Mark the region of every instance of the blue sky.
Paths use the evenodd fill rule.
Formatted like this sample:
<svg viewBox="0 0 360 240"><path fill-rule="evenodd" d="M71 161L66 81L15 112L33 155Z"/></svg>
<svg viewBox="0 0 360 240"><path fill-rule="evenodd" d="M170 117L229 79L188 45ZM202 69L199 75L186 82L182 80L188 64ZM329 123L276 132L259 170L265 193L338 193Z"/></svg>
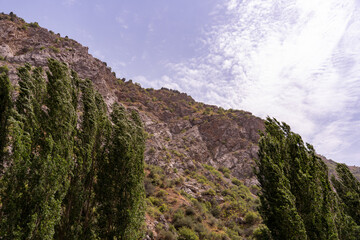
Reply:
<svg viewBox="0 0 360 240"><path fill-rule="evenodd" d="M29 22L37 21L40 25L64 36L68 36L89 47L89 52L109 64L119 77L135 80L145 87L159 88L163 86L179 90L193 96L196 100L229 108L243 109L263 118L268 115L286 122L308 142L314 145L318 153L339 162L360 166L360 0L276 0L272 1L252 0L123 0L119 1L75 0L46 0L19 1L0 0L0 11L7 13L12 11Z"/></svg>

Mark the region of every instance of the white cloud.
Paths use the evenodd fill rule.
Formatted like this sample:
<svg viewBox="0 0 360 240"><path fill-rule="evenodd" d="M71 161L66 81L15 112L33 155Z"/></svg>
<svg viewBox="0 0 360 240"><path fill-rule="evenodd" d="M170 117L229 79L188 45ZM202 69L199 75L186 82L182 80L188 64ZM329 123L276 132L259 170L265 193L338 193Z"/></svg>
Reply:
<svg viewBox="0 0 360 240"><path fill-rule="evenodd" d="M339 153L352 145L360 133L354 133L354 127L359 125L355 115L360 115L358 109L360 90L360 21L359 8L354 0L290 0L286 1L236 0L228 0L225 8L225 15L203 38L209 53L178 63L168 64L174 75L172 81L176 82L179 90L187 92L197 99L208 103L248 110L261 117L270 115L288 123L308 141L315 145L317 151L328 157L339 157ZM359 156L360 149L352 155ZM352 154L346 153L347 158Z"/></svg>
<svg viewBox="0 0 360 240"><path fill-rule="evenodd" d="M63 0L63 4L67 6L71 6L75 4L76 2L76 0Z"/></svg>
<svg viewBox="0 0 360 240"><path fill-rule="evenodd" d="M159 79L149 79L142 75L138 75L134 77L133 76L133 80L142 84L143 87L148 88L152 88L159 89L163 87L176 90L180 90L181 89L177 83L175 83L173 79L166 75L164 75Z"/></svg>
<svg viewBox="0 0 360 240"><path fill-rule="evenodd" d="M148 25L148 32L154 32L155 29L153 24L151 23L149 24Z"/></svg>
<svg viewBox="0 0 360 240"><path fill-rule="evenodd" d="M128 29L129 28L127 24L126 23L126 22L123 17L119 16L118 15L115 19L117 23L118 22L123 29Z"/></svg>

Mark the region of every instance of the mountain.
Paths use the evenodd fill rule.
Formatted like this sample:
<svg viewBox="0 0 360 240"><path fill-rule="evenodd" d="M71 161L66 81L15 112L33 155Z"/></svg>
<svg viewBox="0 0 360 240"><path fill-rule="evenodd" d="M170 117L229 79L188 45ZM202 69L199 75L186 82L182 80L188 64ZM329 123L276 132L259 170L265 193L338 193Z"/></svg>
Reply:
<svg viewBox="0 0 360 240"><path fill-rule="evenodd" d="M261 224L261 219L257 211L258 200L256 194L259 189L253 171L254 161L257 157L259 132L264 130L264 121L248 112L240 110L227 109L197 102L187 94L164 88L158 90L142 88L139 84L116 75L107 64L95 58L88 53L88 48L69 38L61 36L41 27L36 23L27 23L14 14L0 14L0 66L8 65L11 82L16 85L18 78L16 69L26 63L47 68L48 59L53 58L65 63L83 79L90 78L97 90L103 96L108 107L117 102L128 108L138 110L146 131L145 171L146 175L145 184L147 196L147 211L146 218L148 239L174 239L177 234L190 234L195 233L202 239L234 239L249 238L254 235ZM352 170L359 177L360 169L353 166ZM333 162L325 160L331 167Z"/></svg>

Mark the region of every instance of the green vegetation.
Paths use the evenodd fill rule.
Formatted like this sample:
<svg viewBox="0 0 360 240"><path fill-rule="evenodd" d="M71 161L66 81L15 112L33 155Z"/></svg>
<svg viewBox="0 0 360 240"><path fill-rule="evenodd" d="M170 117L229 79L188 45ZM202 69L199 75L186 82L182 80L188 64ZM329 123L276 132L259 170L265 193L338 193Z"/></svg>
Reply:
<svg viewBox="0 0 360 240"><path fill-rule="evenodd" d="M194 231L186 227L182 227L179 231L179 236L178 240L199 240L199 238Z"/></svg>
<svg viewBox="0 0 360 240"><path fill-rule="evenodd" d="M56 53L59 53L60 51L60 49L54 46L50 46L49 49L50 49Z"/></svg>
<svg viewBox="0 0 360 240"><path fill-rule="evenodd" d="M336 179L333 175L331 180L335 188L338 195L345 205L346 213L354 219L357 225L360 225L360 183L351 173L348 167L344 164L337 164L336 171L338 175L339 179Z"/></svg>
<svg viewBox="0 0 360 240"><path fill-rule="evenodd" d="M107 112L107 108L100 94L95 91L90 80L80 80L75 72L69 71L65 64L51 59L47 62L49 69L45 79L42 68L32 68L28 63L18 69L19 83L19 90L16 101L12 102L12 89L6 67L0 67L0 157L1 161L0 196L0 236L6 239L137 239L143 235L144 198L143 173L144 134L139 117L135 111L129 112L115 104L110 119Z"/></svg>
<svg viewBox="0 0 360 240"><path fill-rule="evenodd" d="M313 147L308 144L305 145L300 136L290 131L290 127L284 123L281 124L274 119L267 118L265 125L266 132L261 137L259 144L259 160L257 161L258 169L256 173L262 189L260 195L261 206L260 207L260 213L263 218L264 222L270 231L273 239L358 239L359 228L355 223L353 219L345 213L343 206L336 194L332 191L328 177L328 171L324 162L316 155ZM354 189L353 186L347 185L345 179L349 178L351 173L347 172L343 174L339 174L343 185ZM352 178L352 183L356 180Z"/></svg>
<svg viewBox="0 0 360 240"><path fill-rule="evenodd" d="M36 22L32 22L28 24L30 27L35 28L39 28L40 27L38 23Z"/></svg>
<svg viewBox="0 0 360 240"><path fill-rule="evenodd" d="M168 179L167 171L161 167L152 165L146 165L145 170L146 174L145 181L145 187L147 195L147 209L146 213L153 223L155 221L159 222L155 228L156 234L164 239L233 239L237 240L245 238L251 239L253 232L262 221L261 217L257 212L257 201L248 188L239 181L239 186L234 185L229 180L225 184L221 171L230 174L230 171L226 168L219 168L220 172L210 165L204 164L200 164L195 171L185 170L186 178L179 176L178 178ZM195 196L190 191L182 189L190 182L195 183L201 189ZM164 218L169 227L165 229ZM155 233L147 233L150 235Z"/></svg>

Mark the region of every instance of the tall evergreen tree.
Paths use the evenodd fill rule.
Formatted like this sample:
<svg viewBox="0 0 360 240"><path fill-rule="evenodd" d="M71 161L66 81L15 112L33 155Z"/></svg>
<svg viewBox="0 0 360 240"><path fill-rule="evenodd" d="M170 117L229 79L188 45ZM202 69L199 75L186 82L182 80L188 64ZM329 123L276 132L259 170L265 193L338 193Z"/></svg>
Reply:
<svg viewBox="0 0 360 240"><path fill-rule="evenodd" d="M345 164L337 164L336 171L338 176L338 180L332 175L332 182L340 199L343 201L347 214L352 217L357 224L360 225L360 183L353 175Z"/></svg>
<svg viewBox="0 0 360 240"><path fill-rule="evenodd" d="M321 159L317 157L314 148L310 145L304 143L299 135L291 132L290 127L284 123L280 124L276 119L267 118L265 125L265 133L261 135L259 146L259 152L258 169L256 172L262 191L260 196L261 204L260 211L266 224L272 233L273 239L355 239L355 226L353 222L344 214L336 196L332 190L328 178L328 171L326 166ZM283 215L293 210L300 217L294 218L297 222L287 220ZM289 235L283 235L286 228L293 229L292 234L288 229ZM299 231L299 226L304 226L304 231ZM284 205L284 202L290 202L293 204ZM283 200L284 196L290 200L286 201ZM283 193L283 195L276 194L279 192Z"/></svg>
<svg viewBox="0 0 360 240"><path fill-rule="evenodd" d="M10 86L10 81L8 75L8 69L6 66L2 66L1 68L0 66L0 177L3 173L3 160L5 152L4 147L5 149L6 141L6 129L10 111L12 103L11 101L10 90L11 84Z"/></svg>
<svg viewBox="0 0 360 240"><path fill-rule="evenodd" d="M81 81L75 72L69 70L66 65L50 58L48 62L47 82L42 68L32 68L28 63L18 69L19 89L15 103L11 103L11 87L6 67L0 68L0 150L1 164L4 168L0 175L0 236L6 239L97 239L101 237L123 239L135 239L141 235L140 225L143 221L143 167L144 136L140 119L135 112L128 114L126 110L116 105L110 119L107 113L107 107L101 95L95 91L90 80Z"/></svg>
<svg viewBox="0 0 360 240"><path fill-rule="evenodd" d="M143 221L144 215L143 203L144 195L144 188L143 184L144 170L143 156L145 147L144 142L144 136L140 120L136 113L132 112L130 119L124 108L115 103L111 116L113 127L108 148L108 154L99 165L99 169L97 191L98 202L100 203L99 209L100 217L99 221L100 237L108 239L138 239L141 233L139 230Z"/></svg>
<svg viewBox="0 0 360 240"><path fill-rule="evenodd" d="M256 174L262 189L260 196L261 206L260 211L265 223L271 232L273 239L307 239L307 237L304 224L296 209L296 200L294 196L291 192L291 187L289 179L286 178L286 160L284 157L284 152L282 151L285 137L281 129L275 121L269 119L266 123L266 131L267 135L262 135L259 144L260 149L259 152L258 170Z"/></svg>
<svg viewBox="0 0 360 240"><path fill-rule="evenodd" d="M82 116L79 122L79 127L77 134L74 153L76 158L74 168L71 175L71 184L64 203L64 212L61 223L58 230L57 238L62 239L91 239L95 238L93 213L94 201L94 184L97 171L96 167L101 148L103 142L98 142L104 140L104 136L106 127L102 125L102 121L105 114L106 108L98 107L97 102L96 93L90 80L82 81L78 79L76 74L72 73L73 87L81 89L81 102L80 106L82 110ZM77 98L78 94L76 88L73 92L73 96ZM77 102L73 104L77 106Z"/></svg>

